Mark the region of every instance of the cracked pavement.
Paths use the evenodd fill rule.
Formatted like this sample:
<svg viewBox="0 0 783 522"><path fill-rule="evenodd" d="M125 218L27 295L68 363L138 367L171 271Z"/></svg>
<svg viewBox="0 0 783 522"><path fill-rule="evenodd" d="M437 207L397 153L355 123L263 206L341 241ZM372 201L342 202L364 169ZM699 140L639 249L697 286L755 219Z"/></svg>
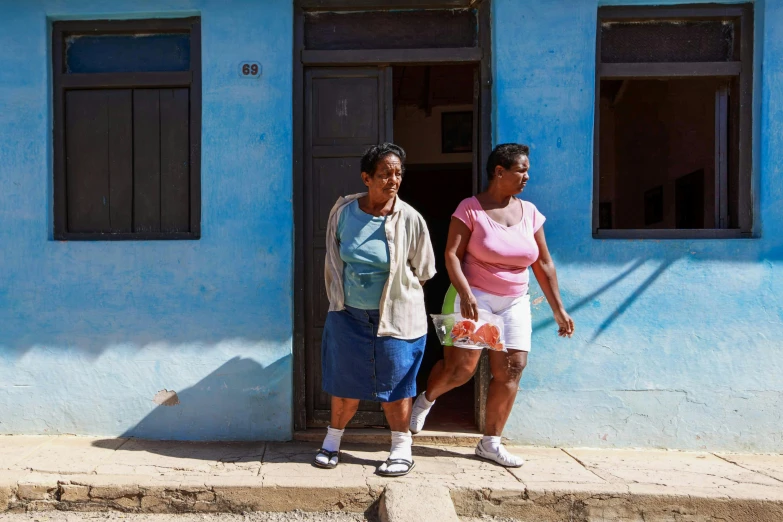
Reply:
<svg viewBox="0 0 783 522"><path fill-rule="evenodd" d="M404 478L392 479L375 476L375 469L387 456L387 445L343 444L341 464L335 470L323 470L310 466L318 444L305 442L199 443L126 439L100 439L67 436L53 437L0 436L0 511L27 509L80 509L91 503L106 509L153 512L313 509L361 511L376 501L389 481L438 483L449 487L460 515L504 514L538 502L557 507L566 498L579 500L587 510L592 502L612 502L637 496L755 501L783 507L783 455L767 455L647 450L568 449L510 446L509 450L526 458L524 467L509 470L474 457L473 447L414 445L415 470ZM252 494L254 489L277 492L277 497ZM333 499L327 491L341 491Z"/></svg>

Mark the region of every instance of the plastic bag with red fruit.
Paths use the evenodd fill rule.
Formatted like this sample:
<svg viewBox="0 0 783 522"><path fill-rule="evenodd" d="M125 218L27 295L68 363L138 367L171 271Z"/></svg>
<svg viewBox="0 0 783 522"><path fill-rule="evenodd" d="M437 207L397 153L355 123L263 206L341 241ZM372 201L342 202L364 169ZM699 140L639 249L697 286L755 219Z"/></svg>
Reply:
<svg viewBox="0 0 783 522"><path fill-rule="evenodd" d="M505 351L503 321L500 317L483 310L479 310L479 319L475 321L464 318L460 313L446 314L431 314L439 341L445 346L452 346L470 349L481 349L485 348L500 351Z"/></svg>
<svg viewBox="0 0 783 522"><path fill-rule="evenodd" d="M460 342L469 341L476 330L476 324L469 320L463 320L456 322L452 328L450 333L452 341Z"/></svg>
<svg viewBox="0 0 783 522"><path fill-rule="evenodd" d="M470 335L470 340L474 342L477 346L482 346L494 350L503 350L502 344L500 341L500 329L494 324L487 322L477 329L476 332Z"/></svg>

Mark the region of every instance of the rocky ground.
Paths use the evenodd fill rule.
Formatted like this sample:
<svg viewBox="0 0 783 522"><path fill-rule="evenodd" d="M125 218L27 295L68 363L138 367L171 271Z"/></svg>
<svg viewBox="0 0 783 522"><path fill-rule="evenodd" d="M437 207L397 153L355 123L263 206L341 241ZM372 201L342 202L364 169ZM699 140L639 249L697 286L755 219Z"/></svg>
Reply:
<svg viewBox="0 0 783 522"><path fill-rule="evenodd" d="M136 515L113 512L105 513L48 512L41 513L9 514L0 514L0 522L287 522L291 521L314 522L376 522L374 517L367 518L363 515L340 513L309 513L299 512L277 513L250 513L241 515L229 514L174 514L154 515L144 514ZM515 519L490 517L481 518L462 518L461 522L515 522Z"/></svg>

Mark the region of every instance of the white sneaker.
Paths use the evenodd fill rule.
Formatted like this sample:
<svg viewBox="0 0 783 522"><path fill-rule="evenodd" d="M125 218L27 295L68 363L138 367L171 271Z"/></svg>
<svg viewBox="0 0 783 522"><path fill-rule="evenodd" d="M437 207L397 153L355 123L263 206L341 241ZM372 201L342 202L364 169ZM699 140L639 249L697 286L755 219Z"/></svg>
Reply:
<svg viewBox="0 0 783 522"><path fill-rule="evenodd" d="M520 467L525 463L524 459L508 452L503 445L500 445L496 453L486 449L480 440L475 450L475 454L481 458L494 462L502 466L515 468Z"/></svg>
<svg viewBox="0 0 783 522"><path fill-rule="evenodd" d="M422 392L416 399L413 405L410 423L409 427L411 432L414 434L419 433L423 428L427 416L435 402L434 400L428 407L426 404L425 392Z"/></svg>

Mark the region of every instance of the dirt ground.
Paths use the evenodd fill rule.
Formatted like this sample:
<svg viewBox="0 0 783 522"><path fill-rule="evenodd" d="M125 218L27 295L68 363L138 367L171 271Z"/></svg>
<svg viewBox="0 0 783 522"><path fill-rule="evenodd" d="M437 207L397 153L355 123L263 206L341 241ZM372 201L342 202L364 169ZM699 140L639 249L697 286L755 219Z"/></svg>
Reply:
<svg viewBox="0 0 783 522"><path fill-rule="evenodd" d="M302 512L272 513L257 512L240 515L230 514L164 514L158 515L140 514L136 515L115 512L99 513L55 512L43 512L39 513L11 514L0 514L0 522L82 522L86 521L101 522L286 522L290 521L313 522L377 522L375 518L369 519L361 514L333 513L306 513ZM513 519L505 518L483 517L485 518L461 518L461 522L518 522Z"/></svg>

